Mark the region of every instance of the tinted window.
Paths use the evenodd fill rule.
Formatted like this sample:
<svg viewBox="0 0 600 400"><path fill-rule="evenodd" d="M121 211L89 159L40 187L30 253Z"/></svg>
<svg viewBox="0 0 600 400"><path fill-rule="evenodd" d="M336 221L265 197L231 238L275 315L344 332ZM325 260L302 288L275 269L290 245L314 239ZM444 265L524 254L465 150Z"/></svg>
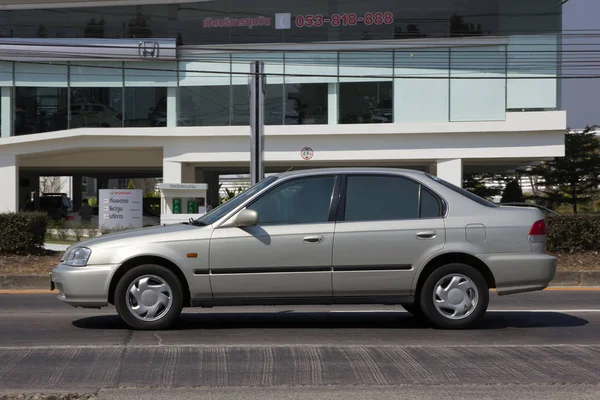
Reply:
<svg viewBox="0 0 600 400"><path fill-rule="evenodd" d="M328 221L331 201L335 181L335 177L314 177L316 178L298 179L285 183L275 188L252 204L248 209L254 210L258 213L260 225L279 224L323 223Z"/></svg>
<svg viewBox="0 0 600 400"><path fill-rule="evenodd" d="M429 178L465 197L482 205L493 208L499 207L497 205L482 198L466 190L461 188L430 174L426 174Z"/></svg>
<svg viewBox="0 0 600 400"><path fill-rule="evenodd" d="M420 218L435 218L441 216L441 207L440 203L436 197L430 192L422 187L421 194L421 203Z"/></svg>
<svg viewBox="0 0 600 400"><path fill-rule="evenodd" d="M345 221L368 221L418 219L418 200L419 184L401 177L381 176L349 176L347 182Z"/></svg>

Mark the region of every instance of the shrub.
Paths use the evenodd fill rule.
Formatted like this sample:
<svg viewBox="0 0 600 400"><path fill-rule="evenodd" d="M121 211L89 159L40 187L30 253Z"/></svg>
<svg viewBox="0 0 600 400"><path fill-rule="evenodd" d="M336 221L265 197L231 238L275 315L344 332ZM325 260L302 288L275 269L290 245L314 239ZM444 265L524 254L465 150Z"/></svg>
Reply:
<svg viewBox="0 0 600 400"><path fill-rule="evenodd" d="M22 255L33 254L40 254L44 252L44 245L46 230L48 223L48 218L45 213L33 212L23 212L19 213L10 213L0 214L0 254L18 254Z"/></svg>
<svg viewBox="0 0 600 400"><path fill-rule="evenodd" d="M578 214L574 215L566 215L552 216L547 218L547 231L548 235L547 248L549 252L567 252L571 253L587 251L600 251L600 215L592 214Z"/></svg>

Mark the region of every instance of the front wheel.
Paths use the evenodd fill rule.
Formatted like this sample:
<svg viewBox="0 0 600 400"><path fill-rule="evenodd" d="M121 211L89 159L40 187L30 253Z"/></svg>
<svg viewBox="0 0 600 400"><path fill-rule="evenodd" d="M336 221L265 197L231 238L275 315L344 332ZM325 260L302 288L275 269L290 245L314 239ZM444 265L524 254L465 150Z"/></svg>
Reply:
<svg viewBox="0 0 600 400"><path fill-rule="evenodd" d="M183 307L183 292L181 283L176 275L167 268L156 265L143 265L134 268L127 272L119 281L115 290L115 306L120 317L130 328L137 330L160 330L169 328L175 323L179 316Z"/></svg>
<svg viewBox="0 0 600 400"><path fill-rule="evenodd" d="M482 318L487 309L489 301L489 289L484 277L477 269L468 265L455 263L442 266L431 273L425 281L421 290L420 301L421 309L426 319L436 327L446 329L462 329L470 327Z"/></svg>

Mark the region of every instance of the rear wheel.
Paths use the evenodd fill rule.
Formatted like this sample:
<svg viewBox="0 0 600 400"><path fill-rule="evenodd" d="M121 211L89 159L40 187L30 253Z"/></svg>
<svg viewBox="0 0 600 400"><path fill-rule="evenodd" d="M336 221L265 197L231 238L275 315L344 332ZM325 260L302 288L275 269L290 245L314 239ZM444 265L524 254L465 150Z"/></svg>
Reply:
<svg viewBox="0 0 600 400"><path fill-rule="evenodd" d="M115 290L115 306L120 317L130 328L138 330L158 330L170 328L177 320L183 307L183 292L181 283L176 275L167 268L156 265L143 265L134 268L127 272L119 281Z"/></svg>
<svg viewBox="0 0 600 400"><path fill-rule="evenodd" d="M482 318L487 309L489 301L489 289L484 277L476 268L464 264L452 263L441 267L432 272L425 281L421 290L420 305L424 315L435 327L447 329L462 329L470 327Z"/></svg>

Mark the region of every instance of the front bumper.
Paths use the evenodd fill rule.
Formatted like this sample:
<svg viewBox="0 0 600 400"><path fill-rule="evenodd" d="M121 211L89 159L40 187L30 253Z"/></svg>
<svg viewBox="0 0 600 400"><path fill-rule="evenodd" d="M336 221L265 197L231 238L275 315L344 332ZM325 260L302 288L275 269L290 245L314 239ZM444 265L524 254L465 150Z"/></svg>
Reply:
<svg viewBox="0 0 600 400"><path fill-rule="evenodd" d="M503 295L541 290L545 289L556 276L557 262L556 258L547 254L535 253L526 253L512 254L483 254L477 255L489 268L493 275L496 282L498 295Z"/></svg>
<svg viewBox="0 0 600 400"><path fill-rule="evenodd" d="M72 267L60 264L50 273L50 281L51 289L56 288L59 292L57 298L67 304L78 307L100 308L108 305L108 293L111 279L118 265L98 265L82 267Z"/></svg>

